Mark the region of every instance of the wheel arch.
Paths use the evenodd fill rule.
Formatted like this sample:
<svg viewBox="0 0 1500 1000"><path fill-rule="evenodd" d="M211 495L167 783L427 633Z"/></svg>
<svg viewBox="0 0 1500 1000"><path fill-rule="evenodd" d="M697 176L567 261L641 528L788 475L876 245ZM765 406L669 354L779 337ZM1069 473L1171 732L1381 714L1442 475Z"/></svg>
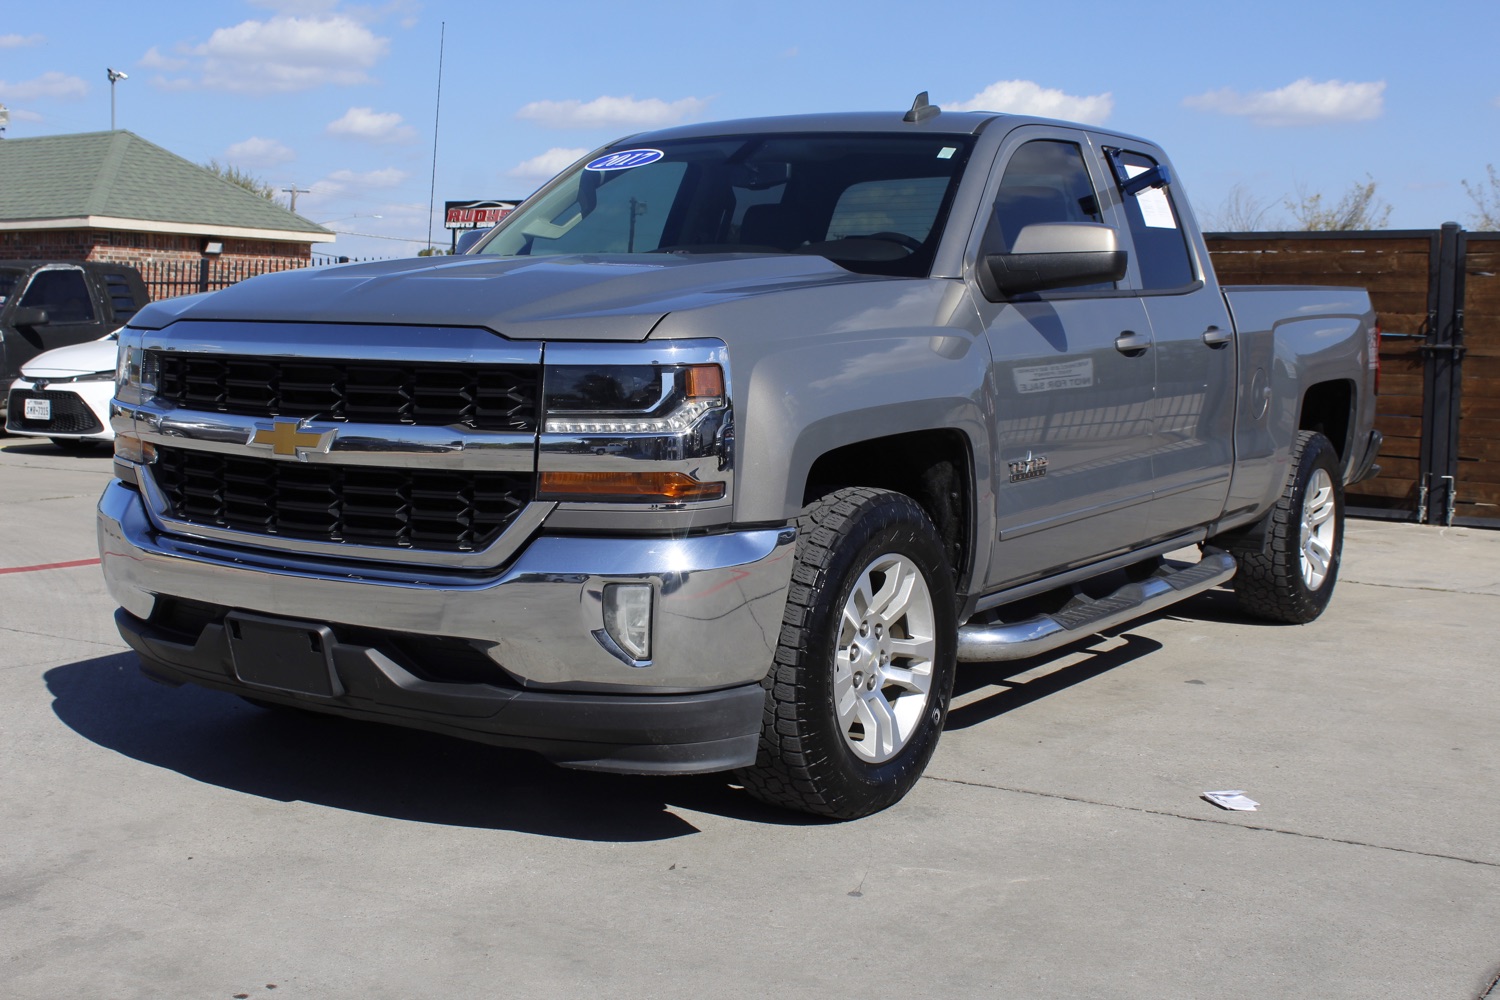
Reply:
<svg viewBox="0 0 1500 1000"><path fill-rule="evenodd" d="M1304 393L1299 411L1298 430L1320 432L1332 443L1340 458L1341 466L1346 469L1351 459L1351 435L1356 416L1357 390L1353 380L1337 379L1310 385Z"/></svg>
<svg viewBox="0 0 1500 1000"><path fill-rule="evenodd" d="M977 486L974 444L966 434L954 428L931 428L854 441L827 450L811 461L801 485L800 506L806 506L820 497L846 487L866 487L890 490L911 497L923 510L939 534L952 571L955 591L966 594L975 566L974 549L977 527Z"/></svg>

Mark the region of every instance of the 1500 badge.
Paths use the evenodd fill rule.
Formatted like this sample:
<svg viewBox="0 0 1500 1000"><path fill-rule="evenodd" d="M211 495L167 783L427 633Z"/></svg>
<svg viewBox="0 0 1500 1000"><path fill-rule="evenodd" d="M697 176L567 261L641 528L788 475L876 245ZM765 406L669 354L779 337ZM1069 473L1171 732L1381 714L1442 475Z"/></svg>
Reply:
<svg viewBox="0 0 1500 1000"><path fill-rule="evenodd" d="M1029 452L1026 458L1008 463L1009 474L1009 481L1012 483L1039 478L1046 476L1048 468L1048 459L1044 456L1034 456Z"/></svg>

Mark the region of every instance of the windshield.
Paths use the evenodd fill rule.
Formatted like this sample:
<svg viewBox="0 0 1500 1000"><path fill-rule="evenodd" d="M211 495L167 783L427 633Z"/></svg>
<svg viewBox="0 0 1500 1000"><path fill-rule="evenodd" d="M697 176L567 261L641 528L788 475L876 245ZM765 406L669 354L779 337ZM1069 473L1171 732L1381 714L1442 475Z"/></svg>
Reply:
<svg viewBox="0 0 1500 1000"><path fill-rule="evenodd" d="M789 134L678 141L613 149L570 172L557 187L523 204L476 253L506 256L577 254L723 253L814 254L861 273L924 277L929 272L946 214L972 142L967 135Z"/></svg>

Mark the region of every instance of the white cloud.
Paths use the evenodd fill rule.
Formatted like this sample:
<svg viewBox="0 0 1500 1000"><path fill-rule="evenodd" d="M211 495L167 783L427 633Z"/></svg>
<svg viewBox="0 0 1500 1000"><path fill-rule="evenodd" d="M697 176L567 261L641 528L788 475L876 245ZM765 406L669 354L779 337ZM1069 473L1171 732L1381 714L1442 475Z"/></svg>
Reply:
<svg viewBox="0 0 1500 1000"><path fill-rule="evenodd" d="M352 138L381 143L409 143L416 139L416 132L412 127L404 125L402 115L395 113L378 113L369 107L351 107L342 117L328 124L326 131L331 135Z"/></svg>
<svg viewBox="0 0 1500 1000"><path fill-rule="evenodd" d="M1045 88L1034 82L1026 80L1005 80L991 84L968 101L951 104L942 101L943 106L956 111L987 110L1061 119L1096 125L1103 124L1112 112L1114 102L1111 92L1089 96L1071 95L1053 88Z"/></svg>
<svg viewBox="0 0 1500 1000"><path fill-rule="evenodd" d="M248 20L234 26L215 30L205 43L184 50L192 59L193 78L156 81L168 90L200 87L246 93L296 92L326 85L354 85L372 82L368 71L389 51L389 39L378 36L349 14L316 14L301 17L278 14L265 21ZM153 48L156 61L169 61Z"/></svg>
<svg viewBox="0 0 1500 1000"><path fill-rule="evenodd" d="M167 56L163 55L156 46L152 46L139 60L139 65L151 68L169 71L179 71L190 65L189 61L185 59Z"/></svg>
<svg viewBox="0 0 1500 1000"><path fill-rule="evenodd" d="M520 178L547 180L554 176L586 154L589 150L585 148L554 148L525 161L508 171L508 175Z"/></svg>
<svg viewBox="0 0 1500 1000"><path fill-rule="evenodd" d="M0 99L16 101L31 101L42 99L76 100L85 97L89 91L89 85L79 77L67 75L56 71L49 71L31 80L12 83L0 80Z"/></svg>
<svg viewBox="0 0 1500 1000"><path fill-rule="evenodd" d="M1384 81L1366 82L1346 82L1335 80L1316 82L1310 78L1302 78L1280 89L1242 94L1228 87L1183 99L1185 106L1205 111L1247 117L1257 124L1270 126L1309 125L1337 122L1365 121L1377 118L1383 113L1383 95L1386 85Z"/></svg>
<svg viewBox="0 0 1500 1000"><path fill-rule="evenodd" d="M9 112L12 119L32 123L41 123L46 120L44 116L35 112L19 108L10 108Z"/></svg>
<svg viewBox="0 0 1500 1000"><path fill-rule="evenodd" d="M669 103L657 98L637 100L632 96L615 97L603 96L588 102L573 100L532 102L521 108L515 117L551 127L564 128L638 128L671 125L702 113L709 99L690 97Z"/></svg>
<svg viewBox="0 0 1500 1000"><path fill-rule="evenodd" d="M410 174L397 168L385 168L364 172L358 172L348 169L336 171L310 185L309 201L317 202L341 195L394 188L407 180Z"/></svg>
<svg viewBox="0 0 1500 1000"><path fill-rule="evenodd" d="M44 42L44 36L37 34L24 36L17 34L5 34L0 36L0 49L6 49L37 46Z"/></svg>
<svg viewBox="0 0 1500 1000"><path fill-rule="evenodd" d="M295 159L295 152L278 140L254 136L232 145L225 150L224 157L225 161L243 167L272 167Z"/></svg>

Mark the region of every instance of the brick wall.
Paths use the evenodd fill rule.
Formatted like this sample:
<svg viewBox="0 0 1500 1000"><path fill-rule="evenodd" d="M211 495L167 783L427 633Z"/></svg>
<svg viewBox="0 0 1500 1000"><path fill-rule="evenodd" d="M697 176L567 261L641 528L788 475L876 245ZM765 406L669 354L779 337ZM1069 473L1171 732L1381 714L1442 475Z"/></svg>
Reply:
<svg viewBox="0 0 1500 1000"><path fill-rule="evenodd" d="M209 239L203 236L97 230L40 230L0 232L0 259L92 260L146 266L165 263L198 262L206 256L212 261L268 271L306 266L311 260L311 244L261 240L223 239L223 253L205 256L203 249Z"/></svg>

